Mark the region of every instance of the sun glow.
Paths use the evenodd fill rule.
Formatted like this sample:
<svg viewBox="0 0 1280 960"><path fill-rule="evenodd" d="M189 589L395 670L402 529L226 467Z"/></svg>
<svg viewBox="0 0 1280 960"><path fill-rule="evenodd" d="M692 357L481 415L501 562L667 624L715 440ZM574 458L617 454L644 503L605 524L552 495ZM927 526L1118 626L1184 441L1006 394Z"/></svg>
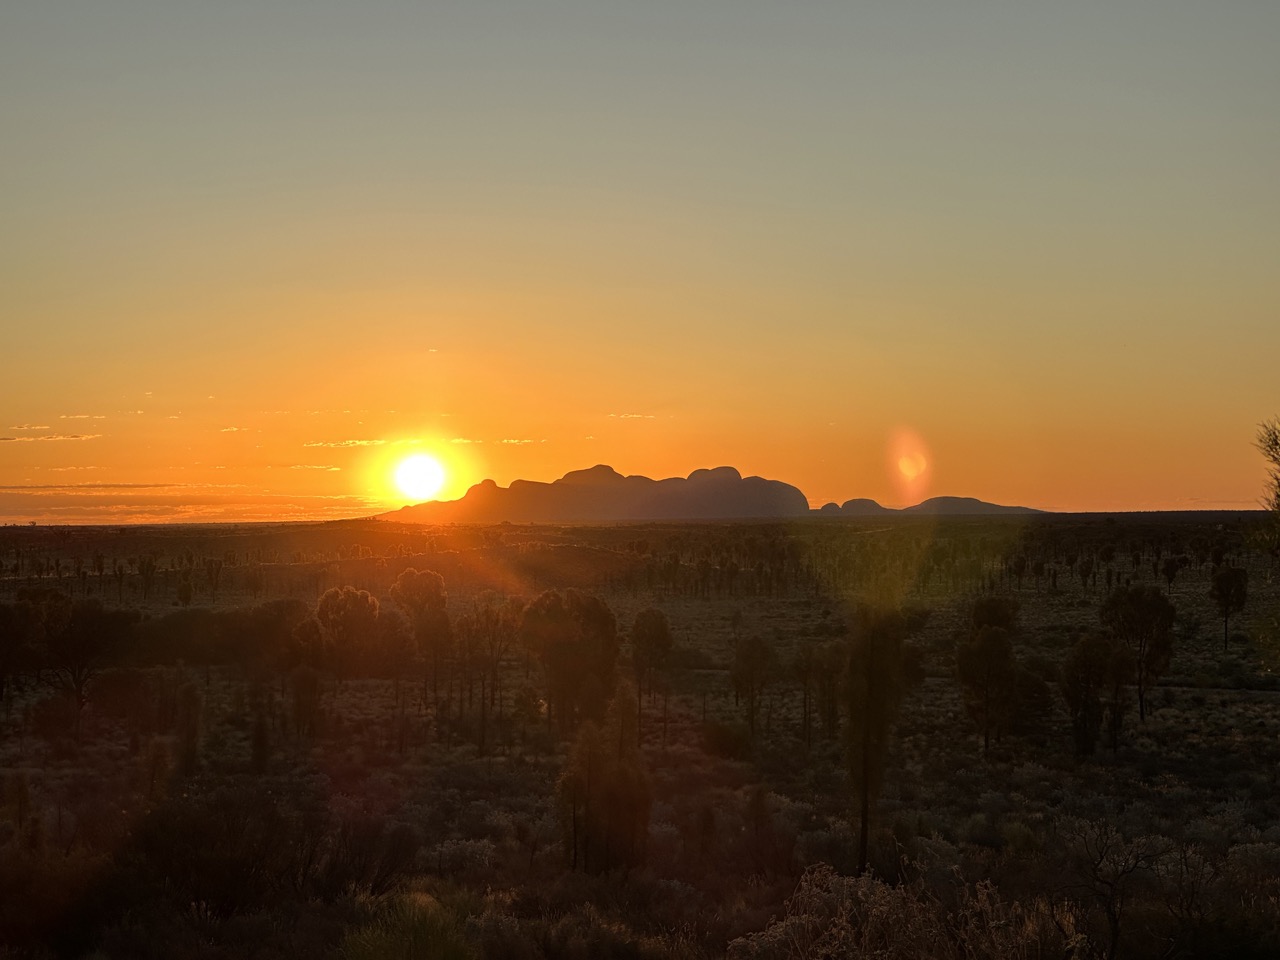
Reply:
<svg viewBox="0 0 1280 960"><path fill-rule="evenodd" d="M889 456L890 475L904 504L915 504L927 494L930 483L932 468L931 458L926 443L913 431L906 428L899 428L890 440Z"/></svg>
<svg viewBox="0 0 1280 960"><path fill-rule="evenodd" d="M438 494L444 485L446 478L444 467L436 458L426 454L414 454L400 461L395 471L395 483L399 490L407 497L415 501L430 500Z"/></svg>
<svg viewBox="0 0 1280 960"><path fill-rule="evenodd" d="M926 465L923 455L917 454L910 456L903 456L899 458L898 463L899 470L903 477L908 481L913 481L924 472Z"/></svg>

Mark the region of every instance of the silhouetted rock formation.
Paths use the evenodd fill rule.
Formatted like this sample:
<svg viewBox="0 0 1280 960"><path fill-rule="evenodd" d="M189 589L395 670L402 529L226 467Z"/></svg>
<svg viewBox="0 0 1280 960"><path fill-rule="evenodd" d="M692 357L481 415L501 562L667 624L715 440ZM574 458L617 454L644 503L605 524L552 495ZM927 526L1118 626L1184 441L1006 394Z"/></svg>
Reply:
<svg viewBox="0 0 1280 960"><path fill-rule="evenodd" d="M901 510L884 507L872 499L860 498L811 510L802 491L788 484L755 476L745 478L732 466L696 470L687 477L656 480L640 475L623 476L607 465L598 465L589 469L574 471L551 483L515 480L505 489L489 478L473 486L459 500L422 503L382 515L387 519L412 523L575 522L645 520L779 519L811 516L832 517L875 517L901 515L976 516L1039 513L1031 508L999 506L972 498L938 497Z"/></svg>
<svg viewBox="0 0 1280 960"><path fill-rule="evenodd" d="M857 498L845 502L840 508L841 516L876 516L896 512L889 508L884 507L874 500L866 498Z"/></svg>
<svg viewBox="0 0 1280 960"><path fill-rule="evenodd" d="M788 484L755 476L743 478L732 466L696 470L687 477L656 480L642 476L623 476L607 465L598 465L586 470L573 471L551 483L517 480L505 489L488 479L474 486L460 500L417 504L383 516L390 520L421 523L476 522L553 522L727 519L804 517L811 513L803 492Z"/></svg>
<svg viewBox="0 0 1280 960"><path fill-rule="evenodd" d="M1005 506L986 502L970 497L933 497L915 506L903 508L902 513L950 516L1008 515L1013 514L1034 514L1044 512L1031 508L1016 506Z"/></svg>
<svg viewBox="0 0 1280 960"><path fill-rule="evenodd" d="M862 498L847 501L836 510L828 510L829 505L814 513L823 516L832 515L846 517L874 517L896 515L957 516L982 516L1034 514L1044 512L1032 508L994 504L968 497L935 497L916 505L898 509L884 507L874 500Z"/></svg>

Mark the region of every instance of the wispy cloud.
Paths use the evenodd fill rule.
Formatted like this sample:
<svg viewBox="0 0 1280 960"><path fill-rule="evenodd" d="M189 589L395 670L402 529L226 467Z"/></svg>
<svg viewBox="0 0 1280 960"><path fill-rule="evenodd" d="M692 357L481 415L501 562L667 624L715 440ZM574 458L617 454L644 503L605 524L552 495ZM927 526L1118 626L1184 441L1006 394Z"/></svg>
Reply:
<svg viewBox="0 0 1280 960"><path fill-rule="evenodd" d="M483 443L483 441L469 438L459 437L455 437L448 442L455 444L468 444Z"/></svg>
<svg viewBox="0 0 1280 960"><path fill-rule="evenodd" d="M209 490L246 489L246 485L237 483L140 483L88 481L83 483L8 485L0 486L0 491L22 492L43 494L50 493L77 494L108 491L151 490Z"/></svg>
<svg viewBox="0 0 1280 960"><path fill-rule="evenodd" d="M499 441L501 444L514 445L523 445L532 443L535 441L528 439L503 439Z"/></svg>
<svg viewBox="0 0 1280 960"><path fill-rule="evenodd" d="M52 434L51 435L35 436L5 437L0 437L0 442L25 442L48 441L63 441L88 440L100 437L102 434L74 435Z"/></svg>
<svg viewBox="0 0 1280 960"><path fill-rule="evenodd" d="M220 429L220 432L228 433L233 432L241 432L246 430L247 428L240 427L236 426L229 426Z"/></svg>
<svg viewBox="0 0 1280 960"><path fill-rule="evenodd" d="M10 426L9 429L19 431L44 430L51 429L49 425L39 425L25 424L23 425L18 425Z"/></svg>
<svg viewBox="0 0 1280 960"><path fill-rule="evenodd" d="M67 415L60 415L59 419L92 419L97 420L106 419L105 415L95 415L83 414Z"/></svg>
<svg viewBox="0 0 1280 960"><path fill-rule="evenodd" d="M629 413L619 414L609 413L607 418L626 419L656 419L655 415L650 415L634 413Z"/></svg>
<svg viewBox="0 0 1280 960"><path fill-rule="evenodd" d="M380 439L346 439L348 440L330 441L317 441L307 442L302 445L305 447L325 447L336 448L370 446L384 445L387 441Z"/></svg>
<svg viewBox="0 0 1280 960"><path fill-rule="evenodd" d="M295 470L316 470L334 472L341 471L340 467L332 465L300 464L293 464L289 468Z"/></svg>

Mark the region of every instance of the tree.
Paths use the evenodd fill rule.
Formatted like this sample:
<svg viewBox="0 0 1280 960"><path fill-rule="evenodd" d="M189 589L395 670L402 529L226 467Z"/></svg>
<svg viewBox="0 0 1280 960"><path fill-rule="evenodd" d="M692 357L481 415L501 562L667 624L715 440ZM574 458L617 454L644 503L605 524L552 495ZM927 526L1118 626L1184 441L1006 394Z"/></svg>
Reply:
<svg viewBox="0 0 1280 960"><path fill-rule="evenodd" d="M1264 506L1280 518L1280 416L1260 424L1257 439L1257 446L1267 461L1269 471L1267 492L1264 498Z"/></svg>
<svg viewBox="0 0 1280 960"><path fill-rule="evenodd" d="M265 576L262 565L259 562L255 561L250 563L245 578L246 586L252 598L256 601L261 595L265 587Z"/></svg>
<svg viewBox="0 0 1280 960"><path fill-rule="evenodd" d="M1140 584L1114 591L1100 608L1101 621L1133 652L1140 721L1145 721L1146 694L1148 687L1168 670L1172 654L1173 625L1176 613L1173 603L1153 585Z"/></svg>
<svg viewBox="0 0 1280 960"><path fill-rule="evenodd" d="M673 645L673 639L665 613L655 608L647 608L637 613L631 631L632 657L637 689L637 720L639 725L642 715L643 694L647 683L652 697L653 677L665 667Z"/></svg>
<svg viewBox="0 0 1280 960"><path fill-rule="evenodd" d="M971 626L971 635L976 636L981 629L988 626L1001 629L1011 634L1015 631L1019 609L1018 601L1013 598L990 595L980 597L974 601L970 616Z"/></svg>
<svg viewBox="0 0 1280 960"><path fill-rule="evenodd" d="M1224 565L1216 569L1211 577L1210 598L1217 606L1223 618L1224 630L1224 652L1226 651L1229 637L1229 620L1231 615L1242 610L1247 600L1247 571L1243 568L1229 567Z"/></svg>
<svg viewBox="0 0 1280 960"><path fill-rule="evenodd" d="M88 690L94 679L105 669L119 662L125 653L139 615L136 611L106 609L97 597L78 601L48 604L43 611L43 663L52 675L55 685L73 699L76 711L76 732L79 737L80 719L84 707L89 701Z"/></svg>
<svg viewBox="0 0 1280 960"><path fill-rule="evenodd" d="M1017 665L1008 631L1001 627L988 625L982 627L957 649L957 674L965 695L966 706L983 733L983 753L988 754L992 732L998 736L1010 717L1016 696Z"/></svg>
<svg viewBox="0 0 1280 960"><path fill-rule="evenodd" d="M580 725L557 788L571 868L596 872L643 863L651 806L651 795L648 778L638 749L633 722L635 710L629 685L621 686L618 697L610 703L602 724L589 720Z"/></svg>
<svg viewBox="0 0 1280 960"><path fill-rule="evenodd" d="M673 647L673 640L666 614L655 608L647 608L637 613L631 632L632 652L637 681L638 694L642 696L646 680L650 680L653 673L663 669Z"/></svg>
<svg viewBox="0 0 1280 960"><path fill-rule="evenodd" d="M27 600L20 600L16 603L0 605L0 703L4 702L8 694L10 684L32 660L33 647L40 625L38 610Z"/></svg>
<svg viewBox="0 0 1280 960"><path fill-rule="evenodd" d="M1057 825L1066 849L1068 873L1076 878L1080 888L1087 892L1102 910L1107 923L1108 943L1105 954L1106 960L1116 960L1121 942L1122 924L1131 901L1135 899L1135 891L1168 853L1168 842L1158 838L1143 835L1128 841L1111 819L1065 821Z"/></svg>
<svg viewBox="0 0 1280 960"><path fill-rule="evenodd" d="M815 688L816 709L824 738L832 741L837 737L839 729L840 694L845 664L846 651L844 645L838 642L833 642L820 647L815 655L815 669L817 673Z"/></svg>
<svg viewBox="0 0 1280 960"><path fill-rule="evenodd" d="M291 667L304 667L313 671L317 671L327 668L331 663L333 652L332 638L321 627L315 616L309 615L294 624L290 631L289 640L285 648L284 665Z"/></svg>
<svg viewBox="0 0 1280 960"><path fill-rule="evenodd" d="M878 793L886 764L893 725L906 692L907 676L904 645L906 625L900 613L876 608L862 608L857 612L846 664L845 689L849 721L846 734L846 753L851 778L857 797L859 820L858 871L863 873L867 866L871 804Z"/></svg>
<svg viewBox="0 0 1280 960"><path fill-rule="evenodd" d="M813 690L817 678L819 662L819 653L815 645L805 643L796 653L791 663L791 673L800 686L802 695L801 718L801 738L807 750L812 744L811 733L814 697Z"/></svg>
<svg viewBox="0 0 1280 960"><path fill-rule="evenodd" d="M488 591L481 595L475 603L474 609L479 629L479 650L482 664L488 676L488 696L490 705L497 704L499 719L502 715L501 668L517 639L525 605L521 599Z"/></svg>
<svg viewBox="0 0 1280 960"><path fill-rule="evenodd" d="M447 611L447 594L443 578L434 571L406 568L397 578L390 590L391 599L409 614L419 655L430 666L433 701L438 699L440 663L451 653L453 637L452 627Z"/></svg>
<svg viewBox="0 0 1280 960"><path fill-rule="evenodd" d="M190 568L184 568L180 573L177 588L177 598L180 605L186 607L191 604L193 597L193 586Z"/></svg>
<svg viewBox="0 0 1280 960"><path fill-rule="evenodd" d="M401 705L400 690L400 680L413 659L413 633L407 616L395 606L380 605L371 648L368 657L366 670L384 675L389 674L394 680L397 707Z"/></svg>
<svg viewBox="0 0 1280 960"><path fill-rule="evenodd" d="M1271 513L1273 520L1270 542L1273 553L1280 550L1280 416L1260 424L1257 437L1257 445L1268 464L1268 476L1266 492L1263 498L1263 506Z"/></svg>
<svg viewBox="0 0 1280 960"><path fill-rule="evenodd" d="M206 578L210 591L211 601L216 602L217 593L223 571L224 562L221 558L207 557L202 561Z"/></svg>
<svg viewBox="0 0 1280 960"><path fill-rule="evenodd" d="M149 597L158 568L158 564L155 555L146 555L139 560L138 569L141 581L142 599L145 603Z"/></svg>
<svg viewBox="0 0 1280 960"><path fill-rule="evenodd" d="M294 630L312 616L312 610L309 605L295 598L275 598L240 613L238 630L244 634L247 641L248 656L266 668L286 671L298 662L294 645Z"/></svg>
<svg viewBox="0 0 1280 960"><path fill-rule="evenodd" d="M379 608L378 600L367 592L351 586L328 589L319 599L316 610L316 620L331 640L336 662L341 673L349 675L368 668L370 656L376 645Z"/></svg>
<svg viewBox="0 0 1280 960"><path fill-rule="evenodd" d="M1079 576L1082 586L1088 587L1090 580L1096 576L1095 566L1096 566L1093 556L1084 556L1079 560L1077 568Z"/></svg>
<svg viewBox="0 0 1280 960"><path fill-rule="evenodd" d="M1061 668L1061 690L1072 720L1072 731L1077 754L1084 756L1093 754L1105 719L1112 748L1117 748L1127 702L1127 690L1135 671L1132 652L1114 637L1103 634L1088 634L1080 639L1069 652Z"/></svg>
<svg viewBox="0 0 1280 960"><path fill-rule="evenodd" d="M610 608L599 598L570 589L563 592L546 591L526 606L521 619L520 634L523 644L539 657L546 673L548 692L548 722L555 716L566 734L582 719L600 719L615 683L618 646L616 621Z"/></svg>
<svg viewBox="0 0 1280 960"><path fill-rule="evenodd" d="M480 684L480 718L478 745L480 752L484 753L489 709L496 703L501 718L502 703L500 686L501 666L517 635L523 611L522 602L488 591L475 600L469 609L458 618L457 627L458 646L464 657L464 676L467 686L469 707L472 701L472 664L477 665Z"/></svg>
<svg viewBox="0 0 1280 960"><path fill-rule="evenodd" d="M768 684L776 678L778 663L776 653L768 643L754 633L743 638L736 646L734 659L730 672L730 678L736 695L744 705L750 736L754 741L759 702Z"/></svg>

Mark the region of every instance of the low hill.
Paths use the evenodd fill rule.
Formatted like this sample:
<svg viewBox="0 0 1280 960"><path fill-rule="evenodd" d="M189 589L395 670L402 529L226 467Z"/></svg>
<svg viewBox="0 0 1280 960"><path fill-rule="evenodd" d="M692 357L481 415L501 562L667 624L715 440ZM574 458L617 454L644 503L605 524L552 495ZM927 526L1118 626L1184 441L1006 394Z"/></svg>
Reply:
<svg viewBox="0 0 1280 960"><path fill-rule="evenodd" d="M814 515L837 517L876 517L900 515L929 516L997 516L1038 514L1044 512L1032 508L994 504L969 497L956 497L942 496L928 499L919 504L899 509L885 507L874 500L863 498L850 500L840 505L830 503L817 510L813 511Z"/></svg>

